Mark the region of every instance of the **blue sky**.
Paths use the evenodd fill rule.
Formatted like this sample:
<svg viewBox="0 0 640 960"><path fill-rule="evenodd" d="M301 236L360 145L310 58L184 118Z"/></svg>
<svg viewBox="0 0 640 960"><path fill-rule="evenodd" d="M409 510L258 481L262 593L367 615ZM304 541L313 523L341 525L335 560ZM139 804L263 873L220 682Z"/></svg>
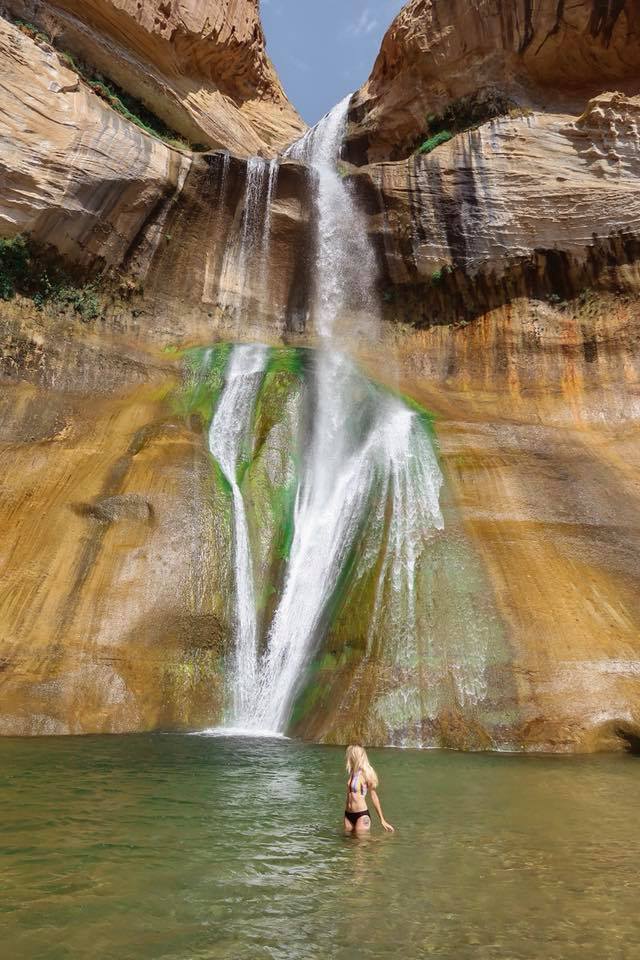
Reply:
<svg viewBox="0 0 640 960"><path fill-rule="evenodd" d="M378 52L383 35L405 0L260 0L261 14L267 41L267 51L277 70L287 95L307 123L313 124L346 95L359 87L368 77Z"/></svg>

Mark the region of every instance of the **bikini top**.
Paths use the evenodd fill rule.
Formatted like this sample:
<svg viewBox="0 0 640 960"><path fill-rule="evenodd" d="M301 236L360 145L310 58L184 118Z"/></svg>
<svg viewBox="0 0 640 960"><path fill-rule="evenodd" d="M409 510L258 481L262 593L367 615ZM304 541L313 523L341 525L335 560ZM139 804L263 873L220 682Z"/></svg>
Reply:
<svg viewBox="0 0 640 960"><path fill-rule="evenodd" d="M361 771L359 770L354 774L352 775L349 781L349 791L354 794L360 793L364 797L367 793L367 784L365 779L361 775Z"/></svg>

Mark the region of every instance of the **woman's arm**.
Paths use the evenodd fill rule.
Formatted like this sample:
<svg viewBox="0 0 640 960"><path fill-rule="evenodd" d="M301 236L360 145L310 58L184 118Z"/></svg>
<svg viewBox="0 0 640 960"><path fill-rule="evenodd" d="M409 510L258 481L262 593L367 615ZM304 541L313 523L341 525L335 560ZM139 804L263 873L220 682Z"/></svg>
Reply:
<svg viewBox="0 0 640 960"><path fill-rule="evenodd" d="M370 793L372 804L376 812L385 831L394 832L394 827L385 820L380 803L376 789L371 789Z"/></svg>

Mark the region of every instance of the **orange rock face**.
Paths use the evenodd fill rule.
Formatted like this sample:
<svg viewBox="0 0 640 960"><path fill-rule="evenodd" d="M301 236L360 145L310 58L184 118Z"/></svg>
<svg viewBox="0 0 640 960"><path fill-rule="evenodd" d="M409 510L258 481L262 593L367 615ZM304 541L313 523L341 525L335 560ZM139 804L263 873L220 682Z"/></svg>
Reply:
<svg viewBox="0 0 640 960"><path fill-rule="evenodd" d="M352 139L359 141L358 155L372 161L404 156L425 128L426 118L457 99L487 88L511 94L517 101L531 104L572 103L576 95L583 100L607 88L637 94L640 68L640 10L634 2L611 3L586 0L570 3L547 0L534 4L527 0L499 4L491 0L410 0L388 30L370 78L356 96L352 109Z"/></svg>
<svg viewBox="0 0 640 960"><path fill-rule="evenodd" d="M347 176L365 210L381 268L383 345L359 357L372 375L402 390L433 412L443 471L445 530L433 543L433 582L424 647L415 677L417 730L425 745L561 751L619 748L640 734L640 460L640 183L638 7L635 3L413 0L392 25L370 79L352 103ZM228 506L214 499L203 411L184 413L174 391L184 373L179 348L227 338L311 344L303 322L313 259L309 176L300 163L282 163L273 196L267 266L235 277L224 256L243 221L247 152L270 152L300 129L266 60L254 2L152 4L102 0L11 3L10 8L62 32L60 38L190 140L226 146L241 156L229 158L173 148L136 127L98 99L51 47L0 21L3 73L0 234L26 233L84 267L105 263L138 288L130 302L106 289L97 318L81 318L70 308L41 310L27 298L0 304L0 457L4 485L0 502L0 734L120 731L205 726L221 719L224 659L230 639ZM295 732L317 740L388 742L388 731L373 706L398 686L383 648L370 658L355 656L357 620L346 613L332 634ZM499 113L478 118L428 153L415 150L429 134L427 117L489 90ZM480 630L495 658L483 661L483 707L454 694L458 652L473 649ZM226 315L220 302L242 282L248 306L240 324Z"/></svg>
<svg viewBox="0 0 640 960"><path fill-rule="evenodd" d="M132 0L62 0L46 4L35 0L10 0L7 6L12 15L34 20L55 36L58 44L89 63L140 101L190 142L214 148L225 147L240 155L271 154L300 134L304 125L286 98L266 53L257 0L185 0L163 3Z"/></svg>
<svg viewBox="0 0 640 960"><path fill-rule="evenodd" d="M3 105L0 127L7 148L0 159L2 186L0 193L0 233L5 236L27 233L71 259L91 263L96 257L110 264L120 264L154 209L161 214L162 203L181 188L191 164L191 156L169 147L116 114L68 69L49 45L39 45L7 21L0 19L0 55L3 65Z"/></svg>

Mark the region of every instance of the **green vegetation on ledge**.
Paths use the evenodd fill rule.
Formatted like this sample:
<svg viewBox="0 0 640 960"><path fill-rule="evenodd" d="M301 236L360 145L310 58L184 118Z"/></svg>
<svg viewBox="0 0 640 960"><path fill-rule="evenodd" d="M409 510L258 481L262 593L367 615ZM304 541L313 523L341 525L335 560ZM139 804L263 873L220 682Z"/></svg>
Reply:
<svg viewBox="0 0 640 960"><path fill-rule="evenodd" d="M518 106L518 104L499 91L490 89L460 98L450 103L442 113L429 115L426 119L426 137L415 149L416 154L428 154L441 145L451 140L455 135L475 129L491 120L504 116L525 116L528 111Z"/></svg>
<svg viewBox="0 0 640 960"><path fill-rule="evenodd" d="M427 154L442 144L449 141L453 138L453 134L446 130L444 130L427 139L419 148L417 152L420 154Z"/></svg>
<svg viewBox="0 0 640 960"><path fill-rule="evenodd" d="M118 113L147 133L161 140L170 146L179 149L195 151L208 149L200 144L190 144L175 131L168 127L141 102L124 91L102 75L61 47L56 39L29 22L17 19L13 23L24 33L39 44L45 43L57 50L61 60L72 71L98 96Z"/></svg>
<svg viewBox="0 0 640 960"><path fill-rule="evenodd" d="M0 299L6 302L18 294L31 298L38 308L53 304L61 308L70 307L85 321L93 320L100 315L99 278L85 282L76 281L63 266L35 250L25 236L20 235L12 238L0 238Z"/></svg>
<svg viewBox="0 0 640 960"><path fill-rule="evenodd" d="M445 264L444 266L434 271L431 276L431 285L436 286L442 284L446 276L452 273L452 268L450 264Z"/></svg>

